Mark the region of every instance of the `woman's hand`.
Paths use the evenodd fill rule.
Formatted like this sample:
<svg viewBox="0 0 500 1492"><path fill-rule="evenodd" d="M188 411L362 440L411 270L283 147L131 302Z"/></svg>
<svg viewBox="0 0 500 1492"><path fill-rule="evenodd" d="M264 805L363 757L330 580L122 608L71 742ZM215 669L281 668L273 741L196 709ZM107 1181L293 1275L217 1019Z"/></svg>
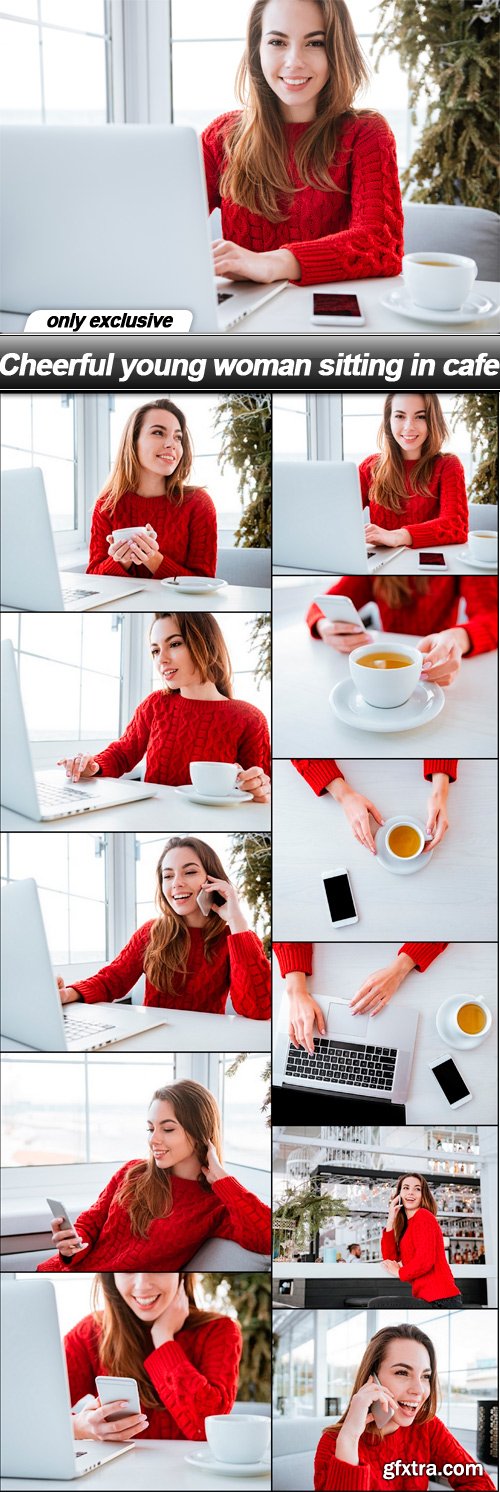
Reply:
<svg viewBox="0 0 500 1492"><path fill-rule="evenodd" d="M430 681L445 686L453 682L460 670L462 657L469 649L470 645L468 635L465 628L450 628L424 637L418 644L418 648L424 655L424 660L422 668L422 677ZM463 636L467 645L462 640Z"/></svg>
<svg viewBox="0 0 500 1492"><path fill-rule="evenodd" d="M202 1165L201 1169L207 1181L211 1184L216 1181L226 1177L227 1173L219 1161L215 1148L211 1142L207 1148L207 1161L206 1165Z"/></svg>
<svg viewBox="0 0 500 1492"><path fill-rule="evenodd" d="M151 1325L151 1334L155 1348L157 1348L167 1341L172 1341L176 1335L181 1329L189 1314L189 1303L183 1281L181 1281L173 1299L157 1319Z"/></svg>
<svg viewBox="0 0 500 1492"><path fill-rule="evenodd" d="M236 781L236 785L243 791L252 793L254 801L267 804L270 800L270 777L264 772L262 768L256 766L244 770L239 767L239 774Z"/></svg>
<svg viewBox="0 0 500 1492"><path fill-rule="evenodd" d="M300 265L293 254L287 248L261 253L249 250L233 242L220 239L212 243L215 274L235 281L244 280L267 284L279 280L299 280L301 275Z"/></svg>
<svg viewBox="0 0 500 1492"><path fill-rule="evenodd" d="M399 1278L401 1263L394 1260L382 1260L382 1266L389 1275Z"/></svg>
<svg viewBox="0 0 500 1492"><path fill-rule="evenodd" d="M123 568L127 570L131 567L133 560L129 539L117 541L113 541L113 533L107 534L108 550L108 557L117 563L121 564Z"/></svg>
<svg viewBox="0 0 500 1492"><path fill-rule="evenodd" d="M78 1001L79 997L78 992L72 987L66 987L63 977L56 976L56 980L61 1003L64 1005L71 1002Z"/></svg>
<svg viewBox="0 0 500 1492"><path fill-rule="evenodd" d="M386 1227L386 1231L392 1231L394 1228L395 1221L401 1210L402 1206L402 1202L400 1194L391 1197L388 1210L388 1215Z"/></svg>
<svg viewBox="0 0 500 1492"><path fill-rule="evenodd" d="M63 1218L57 1218L52 1220L51 1225L53 1241L63 1258L66 1259L88 1248L88 1244L75 1236L74 1232L63 1228Z"/></svg>
<svg viewBox="0 0 500 1492"><path fill-rule="evenodd" d="M381 814L374 804L363 795L355 791L343 779L339 778L332 783L333 795L341 805L351 827L355 838L363 845L369 849L372 854L376 853L375 844L369 821L371 815L377 824L382 825L384 821Z"/></svg>
<svg viewBox="0 0 500 1492"><path fill-rule="evenodd" d="M447 808L447 802L449 787L449 779L446 774L440 773L433 776L433 789L428 805L428 815L426 827L426 833L432 836L431 840L424 846L424 854L438 846L443 839L449 827Z"/></svg>
<svg viewBox="0 0 500 1492"><path fill-rule="evenodd" d="M341 1436L348 1446L355 1442L357 1451L357 1442L368 1424L373 1423L373 1417L370 1412L370 1405L375 1401L379 1401L384 1409L396 1412L398 1406L396 1400L389 1390L376 1383L371 1376L368 1381L353 1396L343 1424L338 1436L336 1452L339 1459L348 1459L343 1453L341 1445Z"/></svg>
<svg viewBox="0 0 500 1492"><path fill-rule="evenodd" d="M72 1414L73 1434L76 1440L89 1438L105 1442L129 1441L148 1427L149 1421L143 1412L118 1420L111 1420L110 1415L122 1412L127 1401L113 1401L101 1407L100 1398L94 1398L92 1403L87 1404L84 1408Z"/></svg>
<svg viewBox="0 0 500 1492"><path fill-rule="evenodd" d="M387 530L374 523L368 523L365 528L365 539L368 544L381 545L388 547L411 546L412 542L409 532L403 528L391 530Z"/></svg>
<svg viewBox="0 0 500 1492"><path fill-rule="evenodd" d="M232 933L237 932L248 931L248 925L242 913L236 889L232 883L207 875L203 890L219 892L224 898L224 906L214 905L213 909L222 920L228 924L229 929Z"/></svg>
<svg viewBox="0 0 500 1492"><path fill-rule="evenodd" d="M91 755L80 753L75 756L76 757L59 759L56 765L61 765L65 767L66 771L66 776L76 783L82 778L90 778L99 772L99 764Z"/></svg>
<svg viewBox="0 0 500 1492"><path fill-rule="evenodd" d="M414 962L407 954L400 954L390 965L374 972L367 979L351 999L350 1006L354 1014L362 1013L374 1015L380 1012L391 999L410 970L414 966Z"/></svg>
<svg viewBox="0 0 500 1492"><path fill-rule="evenodd" d="M350 622L333 622L321 617L316 624L316 631L325 643L339 653L348 654L360 645L363 641L370 642L370 635L364 627Z"/></svg>
<svg viewBox="0 0 500 1492"><path fill-rule="evenodd" d="M293 1046L297 1048L303 1048L311 1054L314 1054L314 1027L316 1023L318 1033L321 1037L326 1034L326 1026L324 1016L320 1006L307 991L296 991L290 993L289 1018L289 1035Z"/></svg>
<svg viewBox="0 0 500 1492"><path fill-rule="evenodd" d="M151 525L146 524L146 534L138 534L130 540L130 546L133 562L138 565L143 565L153 574L157 571L163 560L163 556L160 552L156 534Z"/></svg>

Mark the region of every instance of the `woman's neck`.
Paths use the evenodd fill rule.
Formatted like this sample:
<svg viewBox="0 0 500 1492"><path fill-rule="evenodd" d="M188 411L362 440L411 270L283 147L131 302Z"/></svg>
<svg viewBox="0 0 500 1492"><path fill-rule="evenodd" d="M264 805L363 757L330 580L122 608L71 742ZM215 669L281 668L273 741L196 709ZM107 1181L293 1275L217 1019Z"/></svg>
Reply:
<svg viewBox="0 0 500 1492"><path fill-rule="evenodd" d="M186 1179L196 1181L200 1173L200 1163L197 1156L193 1154L175 1165L171 1169L169 1173L182 1179Z"/></svg>
<svg viewBox="0 0 500 1492"><path fill-rule="evenodd" d="M193 913L186 915L183 919L183 923L189 928L196 929L205 927L207 919L198 907Z"/></svg>
<svg viewBox="0 0 500 1492"><path fill-rule="evenodd" d="M203 683L198 683L187 686L181 687L180 692L181 697L196 700L201 700L210 701L221 700L225 698L219 691L214 683L207 681Z"/></svg>
<svg viewBox="0 0 500 1492"><path fill-rule="evenodd" d="M137 495L147 498L165 497L165 490L164 479L154 473L150 473L142 469L139 477L139 481L136 489Z"/></svg>

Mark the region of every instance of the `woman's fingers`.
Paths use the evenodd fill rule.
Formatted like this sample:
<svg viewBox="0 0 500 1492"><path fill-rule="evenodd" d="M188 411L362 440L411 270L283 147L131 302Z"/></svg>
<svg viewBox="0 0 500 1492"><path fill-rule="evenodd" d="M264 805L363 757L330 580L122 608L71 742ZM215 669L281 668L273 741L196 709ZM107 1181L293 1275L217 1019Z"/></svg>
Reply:
<svg viewBox="0 0 500 1492"><path fill-rule="evenodd" d="M381 827L384 821L383 817L377 807L370 801L368 801L367 806L370 814Z"/></svg>
<svg viewBox="0 0 500 1492"><path fill-rule="evenodd" d="M77 754L75 757L59 759L56 764L66 767L66 776L76 782L85 772L89 766L93 767L96 765L92 756L88 754ZM92 769L89 775L93 775Z"/></svg>

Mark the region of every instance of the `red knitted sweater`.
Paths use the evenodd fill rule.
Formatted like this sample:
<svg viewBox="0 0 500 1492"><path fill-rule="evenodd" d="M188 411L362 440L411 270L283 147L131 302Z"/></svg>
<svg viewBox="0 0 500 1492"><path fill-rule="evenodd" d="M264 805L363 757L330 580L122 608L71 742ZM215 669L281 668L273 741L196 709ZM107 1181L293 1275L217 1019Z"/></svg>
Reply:
<svg viewBox="0 0 500 1492"><path fill-rule="evenodd" d="M273 947L282 977L289 973L300 971L308 975L312 974L312 958L313 944L309 942L294 943L274 942ZM416 968L421 972L425 971L434 960L449 945L445 943L420 943L406 942L398 949L398 953L404 953L413 959Z"/></svg>
<svg viewBox="0 0 500 1492"><path fill-rule="evenodd" d="M421 637L443 629L460 625L466 628L470 643L470 651L465 658L498 647L498 579L490 577L479 578L443 576L431 578L427 591L423 595L414 589L409 601L398 607L391 607L374 589L374 578L355 576L342 578L328 589L327 594L349 595L358 610L372 600L376 600L380 613L382 629L387 632L404 632ZM313 637L318 637L316 626L318 620L323 614L319 606L312 603L305 617ZM458 621L459 607L462 600L466 608L466 621Z"/></svg>
<svg viewBox="0 0 500 1492"><path fill-rule="evenodd" d="M128 1171L137 1161L125 1163L108 1183L94 1203L77 1218L75 1226L81 1239L90 1246L66 1262L57 1254L37 1266L39 1272L114 1270L146 1270L175 1271L185 1267L204 1242L215 1237L229 1239L252 1251L270 1253L270 1209L231 1176L215 1181L208 1190L196 1181L170 1175L173 1205L168 1216L155 1218L150 1225L147 1238L136 1237L132 1232L129 1214L116 1197Z"/></svg>
<svg viewBox="0 0 500 1492"><path fill-rule="evenodd" d="M223 1014L229 993L236 1013L252 1018L265 1020L270 1018L270 968L260 940L252 930L231 934L225 929L211 946L212 962L207 961L204 950L203 928L192 928L190 932L190 944L186 979L184 985L179 975L174 976L174 988L171 994L156 989L146 977L144 1005L159 1008L187 1009ZM144 957L153 924L152 919L136 931L118 956L96 974L72 985L87 1003L118 1000L127 994L144 972Z"/></svg>
<svg viewBox="0 0 500 1492"><path fill-rule="evenodd" d="M435 1465L439 1474L445 1466L454 1467L472 1467L478 1464L438 1418L434 1417L423 1424L400 1428L382 1437L376 1436L367 1430L359 1439L359 1464L354 1466L337 1459L335 1453L336 1431L328 1431L322 1435L315 1455L314 1486L317 1492L386 1492L388 1486L396 1492L427 1492L429 1477L426 1470L420 1475L407 1474L414 1464L425 1467ZM472 1472L455 1475L447 1472L447 1484L457 1492L469 1492L472 1486L479 1492L494 1492L494 1484L487 1474L476 1475ZM399 1474L394 1475L392 1468L388 1479L384 1476L384 1468L399 1462Z"/></svg>
<svg viewBox="0 0 500 1492"><path fill-rule="evenodd" d="M195 489L184 494L182 503L177 507L166 495L147 498L132 492L124 493L112 515L102 509L103 498L98 498L93 512L87 573L97 573L159 580L182 574L215 576L217 553L217 527L216 512L212 499L203 489ZM107 536L115 529L144 525L148 523L155 529L162 561L154 575L143 565L133 565L128 569L110 558Z"/></svg>
<svg viewBox="0 0 500 1492"><path fill-rule="evenodd" d="M270 773L270 746L267 722L262 712L250 703L234 699L195 700L159 688L140 703L122 737L95 756L104 777L119 777L134 768L146 753L145 781L174 786L190 783L189 761L209 760L239 764L244 769L256 766Z"/></svg>
<svg viewBox="0 0 500 1492"><path fill-rule="evenodd" d="M148 1427L136 1438L205 1440L205 1415L229 1413L236 1397L242 1343L240 1327L226 1315L183 1328L172 1340L154 1349L151 1338L151 1350L144 1360L144 1365L153 1386L162 1401L162 1406L147 1409ZM65 1336L64 1341L72 1406L87 1394L96 1395L95 1376L109 1374L100 1359L101 1326L93 1315L88 1315Z"/></svg>
<svg viewBox="0 0 500 1492"><path fill-rule="evenodd" d="M417 462L410 460L404 461L404 471L408 496L408 505L402 513L395 513L371 500L369 495L372 481L372 465L381 458L378 453L365 459L359 467L363 507L369 506L371 522L387 530L394 530L403 527L408 530L414 548L440 544L453 544L465 542L468 534L468 511L464 469L459 459L454 454L440 454L435 458L428 485L431 496L420 496L413 493L410 485L410 475Z"/></svg>
<svg viewBox="0 0 500 1492"><path fill-rule="evenodd" d="M202 139L210 211L220 206L223 238L255 252L266 252L286 246L301 264L301 285L398 275L401 269L403 246L403 217L397 167L395 140L387 123L380 115L367 113L343 118L339 125L338 140L330 173L335 190L329 191L302 185L294 161L295 144L309 126L302 123L285 125L289 175L296 191L281 204L285 219L274 223L220 195L220 182L226 162L224 143L230 128L238 117L237 111L219 117L203 132Z"/></svg>
<svg viewBox="0 0 500 1492"><path fill-rule="evenodd" d="M328 785L337 778L345 776L334 759L292 759L292 763L298 772L312 788L316 795L320 796L325 792ZM429 781L434 773L446 773L452 782L456 779L458 764L456 759L425 759L423 763L424 777Z"/></svg>
<svg viewBox="0 0 500 1492"><path fill-rule="evenodd" d="M430 1304L436 1300L458 1295L460 1291L456 1284L446 1258L442 1232L435 1215L421 1206L409 1222L397 1248L393 1230L386 1230L382 1233L381 1246L383 1259L402 1261L399 1277L403 1281L411 1283L413 1296Z"/></svg>

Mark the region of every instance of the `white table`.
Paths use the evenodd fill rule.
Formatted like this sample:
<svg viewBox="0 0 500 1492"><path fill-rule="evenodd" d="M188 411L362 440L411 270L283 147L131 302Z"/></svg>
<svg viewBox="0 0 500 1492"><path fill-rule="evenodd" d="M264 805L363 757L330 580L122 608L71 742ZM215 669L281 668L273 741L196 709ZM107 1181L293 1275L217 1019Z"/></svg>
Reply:
<svg viewBox="0 0 500 1492"><path fill-rule="evenodd" d="M444 757L497 757L497 653L483 654L463 661L458 679L445 689L445 704L440 714L426 726L402 732L383 732L365 731L343 723L334 713L328 701L331 689L339 682L350 677L348 656L337 653L320 640L312 638L302 612L299 620L287 624L278 617L273 627L273 749L277 757L317 757L344 754L354 757L382 756L386 758L426 755ZM416 646L419 638L402 633L379 633L370 628L370 640L388 645L390 638ZM318 591L311 587L311 600Z"/></svg>
<svg viewBox="0 0 500 1492"><path fill-rule="evenodd" d="M420 1013L414 1059L406 1110L408 1124L441 1123L454 1122L454 1115L427 1065L446 1049L436 1030L435 1016L443 1001L461 992L483 996L496 1017L497 1005L496 982L496 943L456 942L449 945L422 974L415 969L408 975L393 999L398 1008L419 1007ZM369 975L393 961L402 940L387 943L359 942L349 947L316 942L313 951L313 975L308 978L308 989L326 1008L332 996L349 999ZM473 1094L472 1102L467 1106L467 1122L491 1124L496 1122L497 1083L496 1070L496 1018L490 1032L481 1045L467 1051L450 1048ZM273 1008L277 1015L274 1031L288 1029L288 1000L275 958L273 958ZM295 930L295 938L305 931L303 922ZM341 1266L331 1265L336 1278ZM353 1270L361 1266L346 1266L354 1279ZM324 1265L313 1268L327 1271L331 1266ZM418 874L426 878L430 870Z"/></svg>
<svg viewBox="0 0 500 1492"><path fill-rule="evenodd" d="M433 852L431 861L410 875L385 871L372 854L355 839L341 807L327 793L318 798L288 760L274 762L273 939L315 939L354 944L366 939L425 940L461 939L494 940L496 935L496 762L460 760L458 780L450 785L449 800L450 827L443 843ZM337 762L350 784L374 802L386 820L393 815L413 814L425 822L432 785L423 778L422 760L357 760L342 758ZM341 929L332 927L322 878L341 866L348 867L359 922Z"/></svg>
<svg viewBox="0 0 500 1492"><path fill-rule="evenodd" d="M188 1010L169 1009L162 1012L163 1024L116 1042L107 1050L128 1052L135 1051L189 1052L198 1051L249 1051L253 1052L270 1051L270 1022L251 1019L230 1012L222 1015ZM27 1045L2 1036L1 1049L7 1051L32 1051ZM98 1002L88 1008L109 1017L113 1007L105 1002Z"/></svg>
<svg viewBox="0 0 500 1492"><path fill-rule="evenodd" d="M126 589L124 594L112 601L107 601L105 596L116 588L116 577L99 575L94 578L103 598L102 604L92 609L97 611L122 612L142 612L166 610L171 605L178 611L240 612L245 611L256 612L269 611L271 606L271 588L232 585L213 593L207 592L197 595L186 593L173 586L166 586L155 580L144 580L138 592L136 581L125 579L121 582ZM64 569L64 585L73 584L78 588L79 574L71 571L67 562Z"/></svg>
<svg viewBox="0 0 500 1492"><path fill-rule="evenodd" d="M406 546L402 553L396 553L391 559L391 549L387 548L387 560L381 571L359 572L383 577L388 574L401 575L415 575L421 573L418 558L421 548L435 552L443 553L448 567L447 573L459 575L468 574L477 578L498 572L475 568L459 557L466 546L462 542L452 545ZM273 575L300 574L306 576L315 574L320 591L324 579L316 572L296 565L292 571L290 566L275 565L273 567ZM333 583L340 576L332 576L325 579L324 588Z"/></svg>
<svg viewBox="0 0 500 1492"><path fill-rule="evenodd" d="M242 830L267 831L270 827L270 805L251 802L241 803L234 807L215 807L196 804L177 793L173 787L157 786L153 797L112 808L97 810L89 814L71 815L42 824L2 806L0 817L2 829L35 832L67 832L68 827L74 832L133 830L141 832L149 830L170 833L174 831L206 831L218 829L229 832Z"/></svg>
<svg viewBox="0 0 500 1492"><path fill-rule="evenodd" d="M381 298L395 289L403 286L402 276L337 282L306 287L290 285L255 312L245 321L234 326L229 334L239 336L247 332L253 334L322 334L327 336L338 335L366 337L366 333L400 334L420 337L425 333L451 333L475 335L482 333L497 333L500 329L500 286L498 282L475 281L474 292L490 298L499 306L498 314L485 322L476 321L459 326L443 322L419 321L398 315L380 305ZM361 327L316 327L311 323L314 291L321 293L356 293L366 323Z"/></svg>
<svg viewBox="0 0 500 1492"><path fill-rule="evenodd" d="M245 1492L265 1492L271 1485L270 1476L240 1478L236 1484L229 1479L188 1465L185 1459L187 1454L199 1450L203 1442L145 1440L136 1442L131 1451L110 1461L106 1466L68 1483L53 1479L2 1478L0 1485L4 1492L59 1492L67 1486L96 1489L96 1492L109 1492L114 1488L119 1492L136 1492L140 1488L147 1488L149 1492L187 1492L219 1492L236 1485Z"/></svg>

